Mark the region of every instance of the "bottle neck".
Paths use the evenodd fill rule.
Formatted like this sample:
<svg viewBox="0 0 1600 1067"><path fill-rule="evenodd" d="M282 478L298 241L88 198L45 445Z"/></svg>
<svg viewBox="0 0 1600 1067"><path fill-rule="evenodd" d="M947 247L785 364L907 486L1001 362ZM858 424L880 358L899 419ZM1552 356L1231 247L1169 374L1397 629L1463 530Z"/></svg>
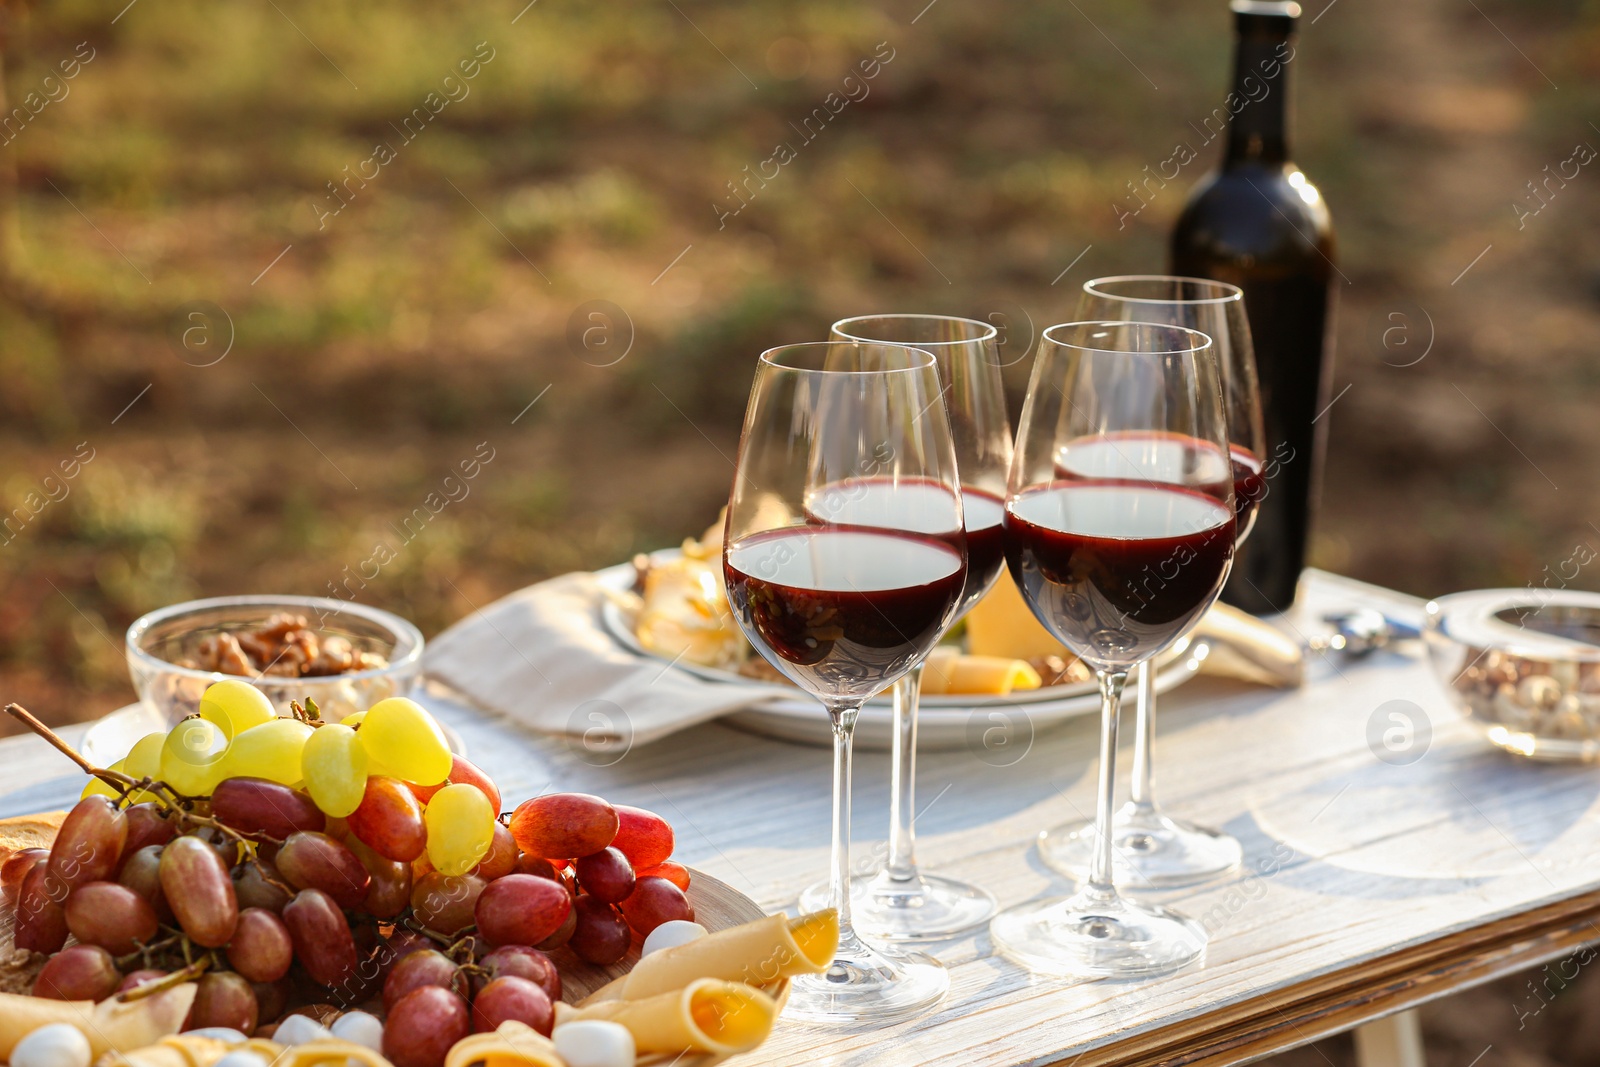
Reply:
<svg viewBox="0 0 1600 1067"><path fill-rule="evenodd" d="M1289 66L1295 55L1293 42L1286 37L1251 35L1237 41L1232 89L1227 103L1230 111L1229 135L1224 160L1224 166L1246 163L1281 164L1288 160L1288 110Z"/></svg>

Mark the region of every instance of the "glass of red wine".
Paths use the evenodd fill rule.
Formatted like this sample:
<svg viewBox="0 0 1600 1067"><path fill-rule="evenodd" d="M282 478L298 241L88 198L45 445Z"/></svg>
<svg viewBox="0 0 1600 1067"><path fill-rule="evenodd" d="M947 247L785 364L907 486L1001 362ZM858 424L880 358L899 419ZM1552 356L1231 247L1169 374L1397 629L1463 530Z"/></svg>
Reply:
<svg viewBox="0 0 1600 1067"><path fill-rule="evenodd" d="M829 904L840 914L840 944L826 973L794 979L785 1011L789 1016L817 1022L877 1022L914 1015L936 1004L949 989L943 966L925 955L872 948L853 929L849 888L850 783L853 730L864 702L911 671L937 643L962 603L967 579L967 542L955 453L935 357L907 346L840 341L777 347L761 355L747 411L724 534L723 561L728 597L738 624L760 654L796 685L815 696L831 718L834 743L833 837ZM873 498L871 522L846 504L854 492Z"/></svg>
<svg viewBox="0 0 1600 1067"><path fill-rule="evenodd" d="M910 345L933 354L937 360L961 480L968 553L966 582L956 619L991 589L1003 565L1001 523L1012 448L1012 432L1006 409L996 327L978 320L926 314L882 314L842 319L830 329L834 340ZM921 662L894 684L890 835L885 865L875 873L851 878L852 920L862 936L885 941L942 940L989 921L997 907L989 891L962 881L921 871L916 863L914 837L917 716L922 668ZM867 525L916 526L916 502L891 481L863 477L829 487L813 506L831 521ZM803 910L826 906L829 888L825 882L813 885L800 897ZM946 520L938 498L930 517L936 525Z"/></svg>
<svg viewBox="0 0 1600 1067"><path fill-rule="evenodd" d="M989 928L997 949L1024 966L1043 973L1084 977L1126 977L1162 973L1185 965L1202 955L1207 938L1201 925L1169 909L1126 899L1115 890L1111 825L1120 700L1129 671L1176 644L1217 598L1232 562L1236 521L1221 373L1210 338L1196 331L1171 325L1133 322L1080 322L1051 326L1042 336L1018 432L1007 495L1004 529L1007 563L1031 611L1054 636L1097 673L1102 699L1102 728L1095 827L1097 845L1086 880L1073 897L1018 905L997 915Z"/></svg>
<svg viewBox="0 0 1600 1067"><path fill-rule="evenodd" d="M1264 432L1253 348L1242 291L1234 285L1204 279L1151 275L1100 278L1085 283L1078 306L1080 319L1144 321L1187 327L1211 337L1222 377L1236 510L1235 547L1245 542L1266 489L1262 474ZM1137 712L1131 798L1114 816L1112 836L1119 880L1132 886L1167 887L1199 883L1235 870L1242 860L1242 847L1233 836L1166 815L1156 807L1153 792L1153 744L1156 704L1156 667L1147 661L1137 669ZM1045 830L1038 841L1042 858L1053 868L1079 878L1087 872L1099 842L1090 825L1080 822ZM1078 457L1088 463L1112 461L1114 470L1130 462L1161 464L1173 458L1160 449L1124 451ZM1091 464L1082 473L1097 473Z"/></svg>

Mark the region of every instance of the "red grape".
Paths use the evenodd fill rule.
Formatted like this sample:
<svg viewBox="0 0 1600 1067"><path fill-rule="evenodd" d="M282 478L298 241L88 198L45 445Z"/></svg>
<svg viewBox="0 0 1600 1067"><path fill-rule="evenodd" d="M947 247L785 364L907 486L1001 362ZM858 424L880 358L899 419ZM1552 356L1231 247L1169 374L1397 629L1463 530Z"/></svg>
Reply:
<svg viewBox="0 0 1600 1067"><path fill-rule="evenodd" d="M252 983L252 990L258 1003L258 1025L264 1025L276 1021L284 1014L292 988L292 982L288 978L268 983Z"/></svg>
<svg viewBox="0 0 1600 1067"><path fill-rule="evenodd" d="M690 878L688 870L682 865L674 862L665 862L654 866L636 869L637 878L654 877L662 877L673 883L680 889L687 892L690 884Z"/></svg>
<svg viewBox="0 0 1600 1067"><path fill-rule="evenodd" d="M248 1035L254 1031L258 1021L259 1009L256 996L249 982L239 974L227 972L214 972L203 975L197 983L196 995L190 1013L183 1026L184 1031L211 1027L227 1027Z"/></svg>
<svg viewBox="0 0 1600 1067"><path fill-rule="evenodd" d="M556 868L549 860L539 857L523 854L518 857L514 869L514 873L527 874L559 882L562 878Z"/></svg>
<svg viewBox="0 0 1600 1067"><path fill-rule="evenodd" d="M510 976L526 979L541 987L552 1003L560 1001L562 988L560 975L555 965L545 953L537 949L521 946L502 946L487 953L479 961L479 965L488 972L489 979Z"/></svg>
<svg viewBox="0 0 1600 1067"><path fill-rule="evenodd" d="M493 837L490 850L472 872L487 881L491 881L516 871L519 852L515 841L508 828L496 821L493 830Z"/></svg>
<svg viewBox="0 0 1600 1067"><path fill-rule="evenodd" d="M293 945L288 929L275 913L261 908L248 908L241 911L235 933L226 950L228 959L234 970L252 982L273 982L287 974L293 959Z"/></svg>
<svg viewBox="0 0 1600 1067"><path fill-rule="evenodd" d="M348 844L371 876L371 882L363 904L364 909L372 916L382 919L392 919L398 916L409 906L413 884L411 864L387 859L357 839L352 839Z"/></svg>
<svg viewBox="0 0 1600 1067"><path fill-rule="evenodd" d="M165 899L159 876L160 860L164 845L147 845L125 858L117 882L138 894L149 903L160 921L172 921L172 912Z"/></svg>
<svg viewBox="0 0 1600 1067"><path fill-rule="evenodd" d="M480 935L492 945L518 944L532 946L543 941L560 928L571 908L571 899L566 890L557 883L533 876L513 874L489 883L477 900L475 915Z"/></svg>
<svg viewBox="0 0 1600 1067"><path fill-rule="evenodd" d="M518 806L510 819L510 829L520 849L527 854L554 859L565 859L592 854L611 845L618 831L619 821L616 810L602 798L580 793L549 794L531 799Z"/></svg>
<svg viewBox="0 0 1600 1067"><path fill-rule="evenodd" d="M213 816L220 822L246 835L282 840L295 832L320 832L326 827L326 817L307 793L267 779L251 777L226 778L216 786L211 799Z"/></svg>
<svg viewBox="0 0 1600 1067"><path fill-rule="evenodd" d="M415 990L427 986L438 986L458 992L466 992L466 984L456 963L439 951L432 949L410 952L391 967L383 985L382 998L386 1009L391 1009L404 997Z"/></svg>
<svg viewBox="0 0 1600 1067"><path fill-rule="evenodd" d="M667 860L672 854L675 842L673 830L666 820L657 814L644 809L625 805L617 805L616 809L619 821L618 831L612 845L624 854L635 868L653 866Z"/></svg>
<svg viewBox="0 0 1600 1067"><path fill-rule="evenodd" d="M20 887L13 937L16 947L48 954L60 950L69 933L63 910L68 888L51 872L49 862L37 862L26 875Z"/></svg>
<svg viewBox="0 0 1600 1067"><path fill-rule="evenodd" d="M488 883L474 875L450 876L434 871L414 880L411 899L414 916L425 928L444 934L451 934L473 924L478 902ZM495 884L506 881L500 878Z"/></svg>
<svg viewBox="0 0 1600 1067"><path fill-rule="evenodd" d="M580 895L573 906L576 917L576 925L567 946L581 958L597 965L610 965L620 960L627 952L632 939L628 924L612 906L587 895Z"/></svg>
<svg viewBox="0 0 1600 1067"><path fill-rule="evenodd" d="M146 968L132 971L122 980L117 989L118 993L126 992L147 983L167 976L168 971L157 969Z"/></svg>
<svg viewBox="0 0 1600 1067"><path fill-rule="evenodd" d="M93 882L77 887L68 897L64 908L65 920L70 931L80 942L100 946L117 955L131 953L141 943L150 944L158 931L158 917L148 901L132 889L113 882Z"/></svg>
<svg viewBox="0 0 1600 1067"><path fill-rule="evenodd" d="M10 854L0 866L0 888L3 888L4 899L8 902L14 903L18 896L22 882L30 870L38 863L47 861L49 853L48 848L26 848Z"/></svg>
<svg viewBox="0 0 1600 1067"><path fill-rule="evenodd" d="M617 847L609 847L601 851L578 859L575 868L577 883L583 891L607 903L616 904L626 899L633 891L635 884L635 872L627 857Z"/></svg>
<svg viewBox="0 0 1600 1067"><path fill-rule="evenodd" d="M549 951L566 945L570 940L576 926L576 910L569 909L567 916L560 928L544 940L538 943L535 948L542 951Z"/></svg>
<svg viewBox="0 0 1600 1067"><path fill-rule="evenodd" d="M658 877L644 877L637 880L634 892L619 905L629 925L643 937L665 922L676 920L694 920L694 911L683 891L667 879Z"/></svg>
<svg viewBox="0 0 1600 1067"><path fill-rule="evenodd" d="M451 1047L470 1033L468 1005L460 996L447 989L432 985L414 990L395 1004L388 1014L383 1036L383 1055L397 1067L441 1067Z"/></svg>
<svg viewBox="0 0 1600 1067"><path fill-rule="evenodd" d="M238 918L237 900L229 871L214 849L196 836L184 834L162 847L158 870L163 893L185 933L197 944L207 947L221 947L232 937Z"/></svg>
<svg viewBox="0 0 1600 1067"><path fill-rule="evenodd" d="M122 864L139 849L152 845L164 844L177 834L177 826L157 804L147 802L130 806L125 811L127 822L127 833L121 856Z"/></svg>
<svg viewBox="0 0 1600 1067"><path fill-rule="evenodd" d="M435 943L424 935L404 928L396 928L385 944L383 956L387 961L385 969L391 968L401 959L414 952L433 949Z"/></svg>
<svg viewBox="0 0 1600 1067"><path fill-rule="evenodd" d="M91 795L80 800L66 817L52 845L49 866L63 884L70 887L93 881L107 880L113 875L125 844L128 830L126 816L104 795Z"/></svg>
<svg viewBox="0 0 1600 1067"><path fill-rule="evenodd" d="M56 954L46 961L37 978L33 990L34 996L67 1001L102 1000L115 994L122 981L122 976L116 967L111 953L98 946L76 945Z"/></svg>
<svg viewBox="0 0 1600 1067"><path fill-rule="evenodd" d="M492 979L474 999L472 1007L473 1032L492 1032L503 1022L513 1020L524 1023L546 1037L550 1036L554 1021L554 1010L550 998L540 986L529 980L513 976L506 976Z"/></svg>
<svg viewBox="0 0 1600 1067"><path fill-rule="evenodd" d="M288 836L274 859L274 864L287 882L299 889L317 889L327 894L342 908L357 908L363 903L372 878L357 856L347 846L326 834L314 832L297 832Z"/></svg>
<svg viewBox="0 0 1600 1067"><path fill-rule="evenodd" d="M348 922L333 898L319 889L301 889L285 908L282 918L289 931L295 953L313 980L325 986L331 986L355 977L360 962Z"/></svg>
<svg viewBox="0 0 1600 1067"><path fill-rule="evenodd" d="M392 860L409 862L422 855L426 848L427 838L421 805L405 783L396 778L374 775L368 779L362 803L346 818L351 834L380 854Z"/></svg>
<svg viewBox="0 0 1600 1067"><path fill-rule="evenodd" d="M291 894L282 887L284 880L281 874L270 861L259 859L255 862L242 864L234 870L235 891L240 908L258 908L280 915L283 909L291 898Z"/></svg>
<svg viewBox="0 0 1600 1067"><path fill-rule="evenodd" d="M425 804L441 789L448 784L468 784L477 788L487 796L494 810L498 814L502 809L501 794L492 779L474 764L460 756L452 755L452 770L446 781L430 786L407 785L419 801Z"/></svg>

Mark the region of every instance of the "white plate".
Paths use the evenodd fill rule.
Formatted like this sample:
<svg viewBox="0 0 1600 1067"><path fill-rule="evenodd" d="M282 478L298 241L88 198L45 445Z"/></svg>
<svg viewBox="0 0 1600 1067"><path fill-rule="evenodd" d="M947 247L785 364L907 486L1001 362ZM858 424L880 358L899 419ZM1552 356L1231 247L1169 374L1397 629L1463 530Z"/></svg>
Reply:
<svg viewBox="0 0 1600 1067"><path fill-rule="evenodd" d="M80 753L97 767L107 767L127 755L133 744L149 733L168 731L170 725L161 714L141 703L135 703L108 714L89 726L80 745ZM442 721L440 727L451 750L458 755L466 756L462 740L457 732Z"/></svg>
<svg viewBox="0 0 1600 1067"><path fill-rule="evenodd" d="M929 695L921 698L918 719L918 747L927 750L981 746L996 726L1030 736L1028 732L1100 710L1098 686L1091 681L1019 691L1008 697L980 697L969 695ZM791 686L762 682L727 671L678 661L673 667L713 685L732 683L769 688L775 697L763 705L730 714L721 721L750 731L784 740L821 745L832 744L829 720L816 701ZM892 701L887 692L871 699L861 712L856 733L856 746L876 750L889 748L892 741ZM1200 664L1187 654L1188 640L1156 659L1158 693L1177 687L1196 673ZM602 625L613 639L633 653L667 661L642 647L621 608L609 600L601 608ZM630 562L594 572L601 585L620 593L631 590L636 575ZM665 561L678 557L679 550L653 552L652 558Z"/></svg>

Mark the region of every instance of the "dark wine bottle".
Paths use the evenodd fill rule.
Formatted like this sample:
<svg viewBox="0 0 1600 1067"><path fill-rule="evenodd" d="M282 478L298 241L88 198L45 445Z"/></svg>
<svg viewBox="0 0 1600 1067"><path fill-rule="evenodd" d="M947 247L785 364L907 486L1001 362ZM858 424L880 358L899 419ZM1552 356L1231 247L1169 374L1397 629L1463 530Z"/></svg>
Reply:
<svg viewBox="0 0 1600 1067"><path fill-rule="evenodd" d="M1300 11L1298 3L1232 0L1237 36L1232 90L1224 103L1228 131L1221 168L1196 185L1174 229L1171 250L1172 273L1226 281L1243 288L1257 361L1267 443L1263 464L1265 491L1253 532L1237 556L1222 600L1258 615L1285 610L1291 605L1304 561L1329 421L1325 414L1331 376L1335 244L1329 211L1318 191L1288 157L1288 73L1295 57L1294 30Z"/></svg>

